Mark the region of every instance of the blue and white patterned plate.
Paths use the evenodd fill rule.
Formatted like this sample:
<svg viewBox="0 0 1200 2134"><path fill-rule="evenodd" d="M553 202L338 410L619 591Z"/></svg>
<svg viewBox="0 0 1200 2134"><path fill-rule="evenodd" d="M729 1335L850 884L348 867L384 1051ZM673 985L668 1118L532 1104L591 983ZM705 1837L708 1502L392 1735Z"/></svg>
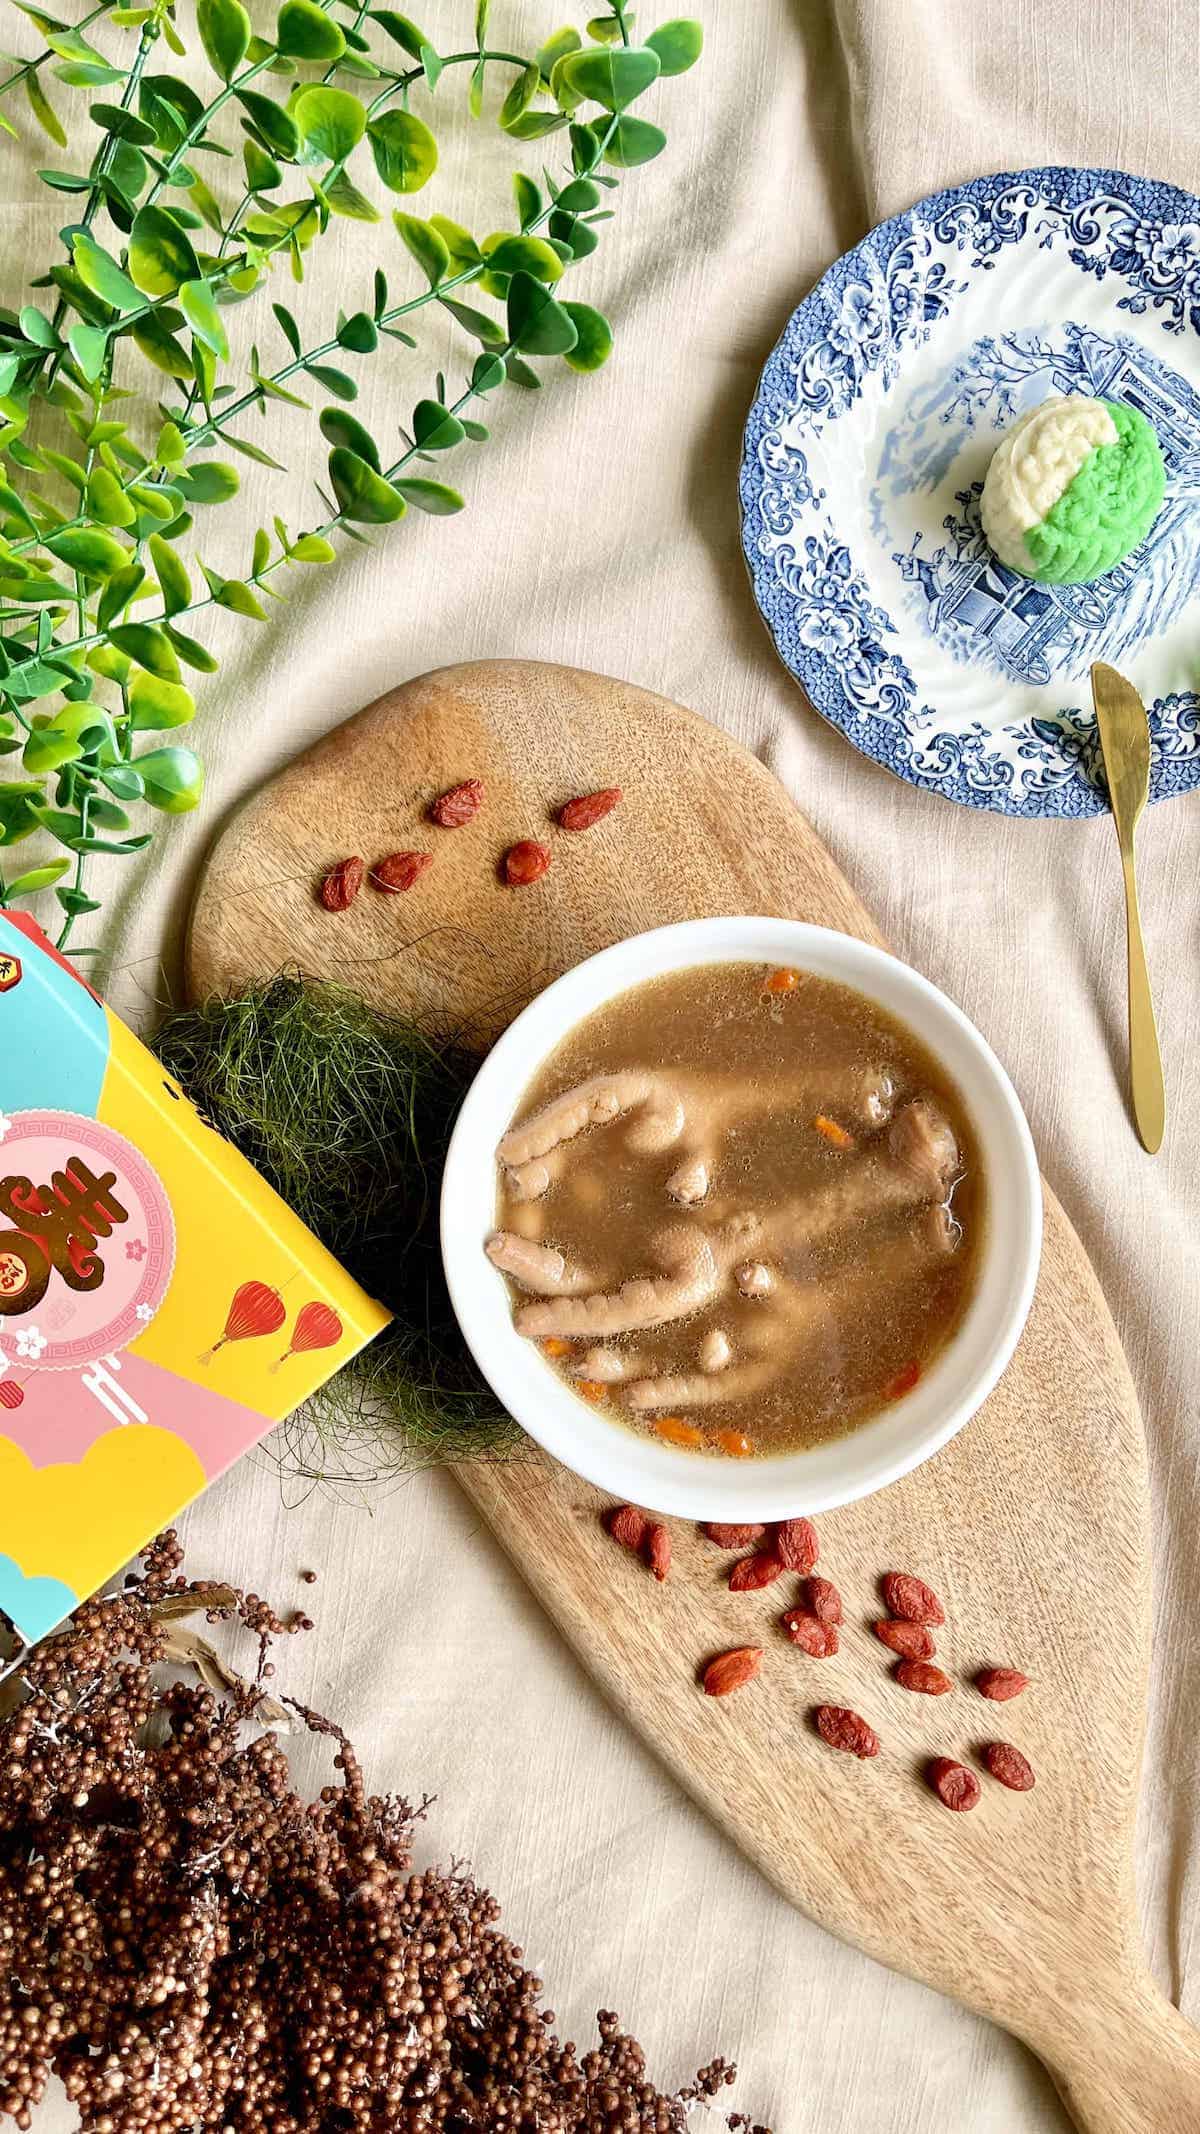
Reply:
<svg viewBox="0 0 1200 2134"><path fill-rule="evenodd" d="M960 802L1022 816L1085 816L1105 807L1088 678L1091 661L1104 658L1131 676L1151 709L1154 799L1200 785L1200 199L1120 172L1055 168L992 176L933 196L883 225L834 265L795 312L766 367L747 425L740 483L744 547L757 601L783 659L817 708L861 750L902 777ZM1166 502L1145 544L1094 586L1042 586L1014 575L989 556L978 522L982 479L999 434L1028 406L1056 391L1106 396L1142 408L1159 436L1167 468Z"/></svg>

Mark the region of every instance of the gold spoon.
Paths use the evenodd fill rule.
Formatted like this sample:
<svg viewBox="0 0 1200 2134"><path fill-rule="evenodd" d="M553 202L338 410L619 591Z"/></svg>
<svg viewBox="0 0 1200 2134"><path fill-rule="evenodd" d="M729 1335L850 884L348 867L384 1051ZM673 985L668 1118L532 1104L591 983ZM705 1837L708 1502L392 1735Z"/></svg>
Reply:
<svg viewBox="0 0 1200 2134"><path fill-rule="evenodd" d="M1150 738L1146 708L1134 687L1111 666L1098 662L1090 668L1094 705L1124 874L1127 926L1129 1043L1132 1105L1137 1132L1148 1153L1158 1152L1165 1126L1165 1095L1161 1059L1138 907L1134 851L1135 828L1149 798Z"/></svg>

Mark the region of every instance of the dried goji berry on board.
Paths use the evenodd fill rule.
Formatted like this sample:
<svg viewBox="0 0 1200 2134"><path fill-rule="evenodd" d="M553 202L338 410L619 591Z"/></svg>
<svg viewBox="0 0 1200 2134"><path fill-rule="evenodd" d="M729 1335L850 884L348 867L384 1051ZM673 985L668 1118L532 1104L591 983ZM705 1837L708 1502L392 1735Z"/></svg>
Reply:
<svg viewBox="0 0 1200 2134"><path fill-rule="evenodd" d="M760 1589L773 1582L782 1572L783 1566L777 1557L764 1551L742 1558L734 1567L729 1579L729 1589L734 1592Z"/></svg>
<svg viewBox="0 0 1200 2134"><path fill-rule="evenodd" d="M551 853L545 845L533 840L522 840L510 847L505 853L502 864L504 879L508 886L527 886L545 875L551 864Z"/></svg>
<svg viewBox="0 0 1200 2134"><path fill-rule="evenodd" d="M656 1579L660 1582L666 1581L671 1565L671 1543L668 1529L662 1523L654 1523L647 1528L645 1539L645 1552L646 1560Z"/></svg>
<svg viewBox="0 0 1200 2134"><path fill-rule="evenodd" d="M742 1647L726 1651L712 1658L704 1668L701 1679L705 1693L713 1697L726 1695L753 1679L761 1666L762 1648Z"/></svg>
<svg viewBox="0 0 1200 2134"><path fill-rule="evenodd" d="M944 1609L936 1593L921 1579L911 1574L892 1571L885 1574L881 1582L881 1586L886 1606L894 1617L928 1625L942 1625L945 1621Z"/></svg>
<svg viewBox="0 0 1200 2134"><path fill-rule="evenodd" d="M325 876L320 886L319 899L324 908L332 913L346 910L357 895L364 877L364 862L360 856L354 855L340 860Z"/></svg>
<svg viewBox="0 0 1200 2134"><path fill-rule="evenodd" d="M572 799L559 810L558 821L561 828L574 832L586 830L602 819L620 803L623 797L622 789L614 787L595 791Z"/></svg>
<svg viewBox="0 0 1200 2134"><path fill-rule="evenodd" d="M822 1577L814 1576L806 1579L801 1590L803 1606L825 1624L840 1625L843 1620L843 1604L837 1587L830 1581Z"/></svg>
<svg viewBox="0 0 1200 2134"><path fill-rule="evenodd" d="M897 1619L882 1619L874 1622L872 1628L876 1637L892 1651L904 1657L925 1660L932 1658L936 1650L935 1642L929 1629L924 1625Z"/></svg>
<svg viewBox="0 0 1200 2134"><path fill-rule="evenodd" d="M953 1687L950 1677L939 1668L921 1659L907 1658L900 1661L895 1671L895 1679L906 1690L925 1695L940 1696L949 1692Z"/></svg>
<svg viewBox="0 0 1200 2134"><path fill-rule="evenodd" d="M705 1522L701 1529L705 1536L723 1548L737 1548L747 1546L759 1540L765 1532L763 1524L726 1524L715 1522Z"/></svg>
<svg viewBox="0 0 1200 2134"><path fill-rule="evenodd" d="M604 1513L603 1522L609 1535L624 1547L636 1553L641 1552L646 1535L648 1523L646 1516L639 1508L629 1504L613 1507Z"/></svg>
<svg viewBox="0 0 1200 2134"><path fill-rule="evenodd" d="M975 1685L981 1695L990 1701L1008 1702L1021 1694L1029 1685L1031 1679L1017 1670L1005 1667L989 1666L979 1671L975 1678Z"/></svg>
<svg viewBox="0 0 1200 2134"><path fill-rule="evenodd" d="M847 1708L824 1705L816 1708L813 1717L821 1738L831 1747L863 1759L873 1758L878 1755L880 1747L879 1739L875 1732L861 1716Z"/></svg>
<svg viewBox="0 0 1200 2134"><path fill-rule="evenodd" d="M370 870L369 879L373 887L386 893L400 893L410 890L423 873L433 864L433 854L412 850L396 852L375 863Z"/></svg>
<svg viewBox="0 0 1200 2134"><path fill-rule="evenodd" d="M931 1761L927 1768L928 1783L946 1807L954 1812L964 1812L974 1808L980 1799L981 1789L977 1775L951 1758L939 1757Z"/></svg>
<svg viewBox="0 0 1200 2134"><path fill-rule="evenodd" d="M808 1610L798 1608L786 1611L780 1619L782 1626L790 1640L813 1658L824 1658L836 1655L839 1648L838 1630L832 1623L826 1622Z"/></svg>
<svg viewBox="0 0 1200 2134"><path fill-rule="evenodd" d="M980 1758L988 1772L1001 1784L1012 1790L1021 1791L1031 1790L1036 1782L1032 1766L1022 1752L1013 1744L1001 1741L984 1743L980 1750Z"/></svg>
<svg viewBox="0 0 1200 2134"><path fill-rule="evenodd" d="M808 1518L792 1518L777 1524L772 1539L772 1550L786 1569L804 1575L812 1571L819 1557L819 1542L816 1529Z"/></svg>
<svg viewBox="0 0 1200 2134"><path fill-rule="evenodd" d="M428 811L429 819L440 827L453 828L464 826L480 812L484 796L483 782L477 778L471 778L456 785L439 795L432 803Z"/></svg>

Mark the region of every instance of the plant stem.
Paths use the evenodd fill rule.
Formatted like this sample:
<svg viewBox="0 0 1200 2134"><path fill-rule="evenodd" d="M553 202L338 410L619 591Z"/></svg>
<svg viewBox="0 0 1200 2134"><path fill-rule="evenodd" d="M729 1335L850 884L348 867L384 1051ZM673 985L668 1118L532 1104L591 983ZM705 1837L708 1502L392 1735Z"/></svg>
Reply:
<svg viewBox="0 0 1200 2134"><path fill-rule="evenodd" d="M380 316L376 323L387 327L477 279L486 264L482 262L438 283ZM222 408L219 418L184 433L189 449L210 441L219 435L225 423L263 400L262 390L256 385ZM336 336L290 360L270 376L269 383L278 385L342 349ZM525 69L527 62L513 54L478 49L448 56L443 62L443 70L457 64L476 64L480 58ZM386 91L380 92L368 107L369 115L398 90L424 75L419 66L403 75L397 75ZM545 225L554 211L553 201L529 224L529 234ZM196 401L194 392L178 419L181 429ZM603 151L599 149L590 167L594 169ZM604 146L614 130L615 120L606 133Z"/></svg>
<svg viewBox="0 0 1200 2134"><path fill-rule="evenodd" d="M79 804L80 838L88 836L91 796L90 790L85 785ZM74 877L71 886L78 894L83 891L86 862L88 855L77 851ZM65 949L74 925L76 914L66 913L55 944L59 950Z"/></svg>
<svg viewBox="0 0 1200 2134"><path fill-rule="evenodd" d="M36 73L55 55L48 46L35 58L21 63L14 72L0 84L0 99L26 78ZM111 7L116 4L116 0L100 0L100 4L96 6L77 23L69 26L76 32L81 32L100 16L108 12Z"/></svg>
<svg viewBox="0 0 1200 2134"><path fill-rule="evenodd" d="M230 80L194 122L168 160L165 169L152 186L143 205L153 205L164 188L173 181L175 172L189 151L206 132L211 121L227 102L249 83L263 73L279 55L274 45L264 56Z"/></svg>

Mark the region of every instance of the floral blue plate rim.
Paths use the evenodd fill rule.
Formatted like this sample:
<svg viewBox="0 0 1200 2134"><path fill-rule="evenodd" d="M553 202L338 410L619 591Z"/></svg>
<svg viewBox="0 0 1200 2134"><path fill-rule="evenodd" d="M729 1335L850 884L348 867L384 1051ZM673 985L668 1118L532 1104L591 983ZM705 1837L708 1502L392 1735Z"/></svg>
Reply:
<svg viewBox="0 0 1200 2134"><path fill-rule="evenodd" d="M887 395L959 300L1024 240L1060 248L1087 288L1109 280L1122 291L1112 309L1153 328L1155 353L1121 331L1107 336L1063 323L1076 354L1090 342L1121 355L1152 410L1173 394L1187 402L1189 507L1200 500L1200 354L1195 355L1192 387L1165 366L1169 335L1192 350L1200 346L1200 199L1177 186L1114 170L1051 166L996 173L940 190L878 225L861 243L835 261L793 312L763 371L746 423L739 480L743 550L756 601L781 658L819 712L860 751L908 782L963 804L1019 816L1078 818L1108 809L1093 720L1079 700L1065 708L1047 697L1047 718L1022 717L1009 727L980 719L944 732L902 652L914 637L912 612L900 628L836 523L819 479L822 441L869 391ZM1180 794L1200 785L1200 693L1186 686L1146 695L1152 736L1152 800ZM1028 603L1031 586L986 556L975 500L959 490L953 563L1007 611ZM1160 561L1159 588L1189 586L1200 565L1200 509L1180 507ZM1146 627L1095 642L1094 657L1112 658L1151 634L1154 598L1142 600ZM1058 618L1060 628L1087 657L1080 614ZM1078 594L1085 604L1096 588L1053 588L1060 611ZM1153 535L1132 561L1144 577L1155 565ZM1068 367L1061 389L1100 390ZM1066 356L1026 335L1042 364ZM1000 336L1007 372L1022 335ZM1131 578L1112 573L1114 596L1127 593ZM1164 438L1170 499L1173 464ZM1046 682L1042 670L1019 678Z"/></svg>

